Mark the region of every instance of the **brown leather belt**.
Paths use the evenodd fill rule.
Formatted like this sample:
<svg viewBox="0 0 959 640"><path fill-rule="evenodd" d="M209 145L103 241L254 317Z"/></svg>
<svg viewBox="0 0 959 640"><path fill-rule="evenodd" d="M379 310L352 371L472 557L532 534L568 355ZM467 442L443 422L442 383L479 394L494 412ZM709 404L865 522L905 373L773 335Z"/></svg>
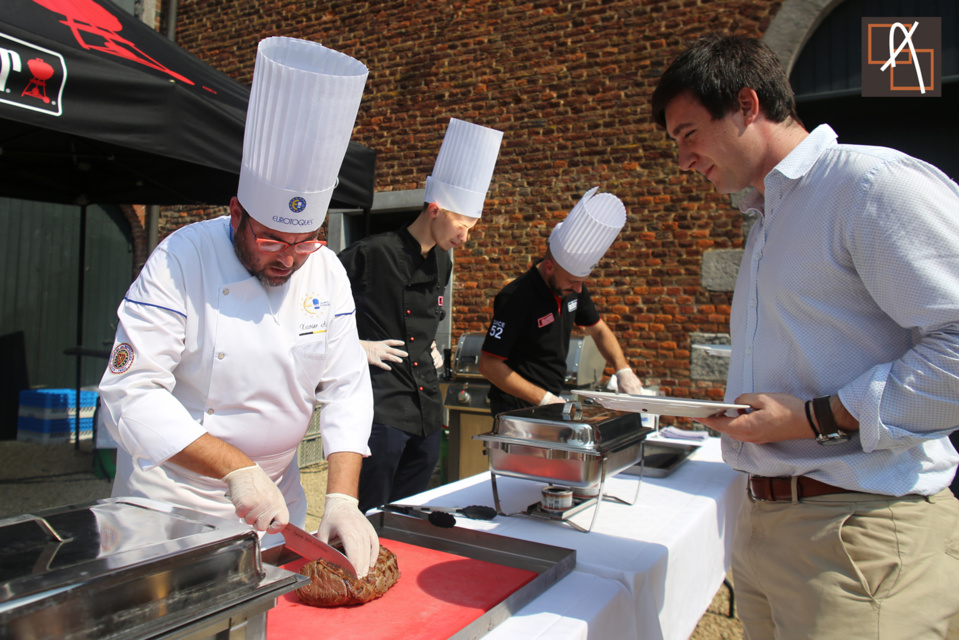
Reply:
<svg viewBox="0 0 959 640"><path fill-rule="evenodd" d="M791 477L775 477L749 476L749 492L754 500L765 501L792 501ZM797 476L797 498L799 499L841 493L850 493L854 491L827 484L805 476Z"/></svg>

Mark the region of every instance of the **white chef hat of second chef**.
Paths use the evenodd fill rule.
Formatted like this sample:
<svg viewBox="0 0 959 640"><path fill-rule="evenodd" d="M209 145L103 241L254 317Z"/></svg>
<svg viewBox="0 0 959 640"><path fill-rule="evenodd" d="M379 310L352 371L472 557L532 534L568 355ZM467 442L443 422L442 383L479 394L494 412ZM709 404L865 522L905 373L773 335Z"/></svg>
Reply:
<svg viewBox="0 0 959 640"><path fill-rule="evenodd" d="M481 216L503 135L501 131L451 118L435 162L432 175L427 177L424 202L435 203L442 208L467 217L477 218Z"/></svg>
<svg viewBox="0 0 959 640"><path fill-rule="evenodd" d="M587 277L600 260L613 242L626 221L626 210L619 198L612 194L607 193L597 194L598 187L594 187L583 196L570 212L564 221L556 225L549 238L549 246L552 256L561 267L572 275L578 277Z"/></svg>
<svg viewBox="0 0 959 640"><path fill-rule="evenodd" d="M273 230L289 233L302 233L317 230L323 223L349 142L368 74L367 66L351 57L310 41L284 37L270 37L261 41L258 46L244 134L243 155L237 194L238 200L254 219Z"/></svg>

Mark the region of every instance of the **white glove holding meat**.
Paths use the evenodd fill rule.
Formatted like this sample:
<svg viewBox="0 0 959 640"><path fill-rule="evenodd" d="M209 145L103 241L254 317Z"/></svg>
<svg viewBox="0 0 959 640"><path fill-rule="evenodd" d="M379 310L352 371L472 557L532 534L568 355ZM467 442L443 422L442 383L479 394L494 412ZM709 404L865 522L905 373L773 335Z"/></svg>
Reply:
<svg viewBox="0 0 959 640"><path fill-rule="evenodd" d="M379 554L379 541L375 530L370 522L358 508L358 499L345 494L331 493L326 495L323 516L316 537L327 544L334 535L338 536L343 545L345 554L355 569L359 579L365 577L374 566Z"/></svg>
<svg viewBox="0 0 959 640"><path fill-rule="evenodd" d="M402 362L402 358L409 356L407 352L396 348L404 345L403 341L394 339L388 339L379 341L369 341L361 340L360 342L367 356L368 364L376 366L386 370L392 370L386 362Z"/></svg>
<svg viewBox="0 0 959 640"><path fill-rule="evenodd" d="M226 495L234 505L238 517L254 527L258 531L265 531L269 533L276 533L283 529L289 521L289 511L283 494L272 480L260 466L255 465L234 470L221 479L228 484Z"/></svg>
<svg viewBox="0 0 959 640"><path fill-rule="evenodd" d="M627 368L623 368L615 373L617 390L623 393L635 395L640 395L643 389L643 385L631 369Z"/></svg>

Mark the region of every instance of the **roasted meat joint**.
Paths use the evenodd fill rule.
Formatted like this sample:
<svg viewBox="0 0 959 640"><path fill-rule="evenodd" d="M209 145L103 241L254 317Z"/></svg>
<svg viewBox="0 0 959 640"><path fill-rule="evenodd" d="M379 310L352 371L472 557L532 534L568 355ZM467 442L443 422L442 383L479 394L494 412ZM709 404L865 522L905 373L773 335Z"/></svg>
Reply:
<svg viewBox="0 0 959 640"><path fill-rule="evenodd" d="M310 579L310 584L297 589L296 594L304 604L317 607L331 607L363 604L384 595L401 577L395 553L381 545L376 563L373 569L362 579L351 578L340 568L324 560L314 560L304 565L298 572Z"/></svg>

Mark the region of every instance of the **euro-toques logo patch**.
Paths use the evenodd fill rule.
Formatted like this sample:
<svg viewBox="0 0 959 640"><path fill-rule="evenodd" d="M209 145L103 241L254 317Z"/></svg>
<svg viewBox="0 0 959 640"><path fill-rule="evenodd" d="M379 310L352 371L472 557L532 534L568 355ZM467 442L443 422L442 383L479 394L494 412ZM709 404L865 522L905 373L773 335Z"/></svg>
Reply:
<svg viewBox="0 0 959 640"><path fill-rule="evenodd" d="M862 25L862 97L941 97L941 17L899 18L881 17L871 18L863 17Z"/></svg>

